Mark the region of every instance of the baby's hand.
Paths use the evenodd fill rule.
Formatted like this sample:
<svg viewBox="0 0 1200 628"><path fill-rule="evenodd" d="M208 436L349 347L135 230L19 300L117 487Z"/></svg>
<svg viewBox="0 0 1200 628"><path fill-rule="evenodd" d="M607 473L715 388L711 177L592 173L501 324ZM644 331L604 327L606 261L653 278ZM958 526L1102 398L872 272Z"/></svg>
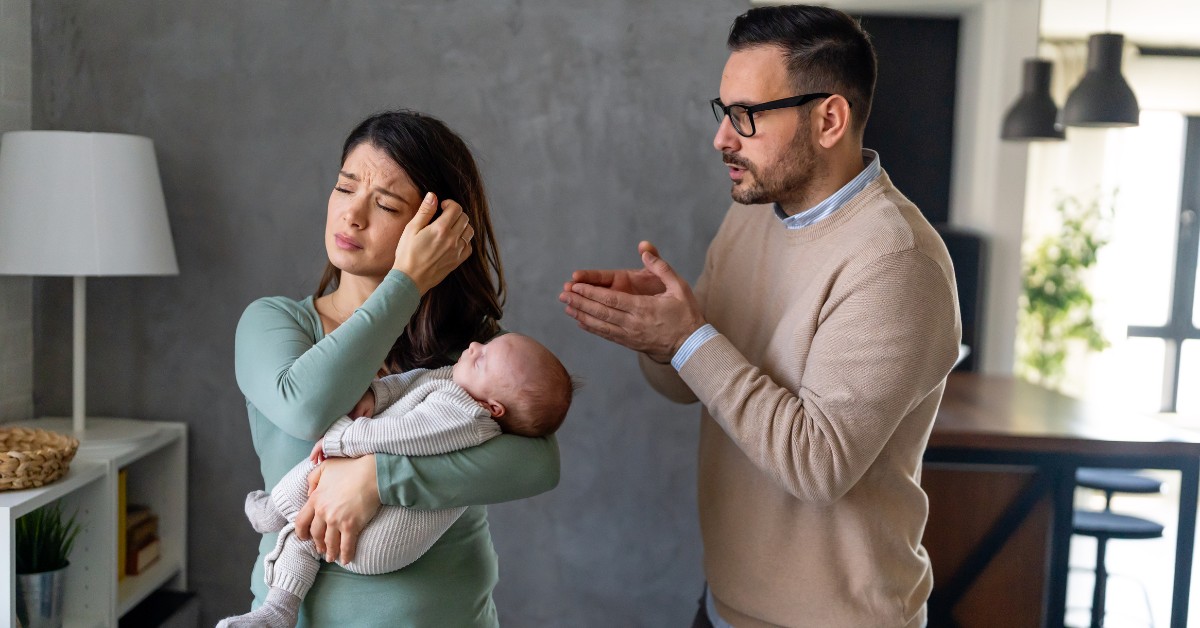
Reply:
<svg viewBox="0 0 1200 628"><path fill-rule="evenodd" d="M326 458L323 449L324 436L317 441L309 457L310 461L314 464L321 464Z"/></svg>
<svg viewBox="0 0 1200 628"><path fill-rule="evenodd" d="M352 419L363 417L372 417L374 413L375 397L373 390L372 391L369 387L348 415Z"/></svg>

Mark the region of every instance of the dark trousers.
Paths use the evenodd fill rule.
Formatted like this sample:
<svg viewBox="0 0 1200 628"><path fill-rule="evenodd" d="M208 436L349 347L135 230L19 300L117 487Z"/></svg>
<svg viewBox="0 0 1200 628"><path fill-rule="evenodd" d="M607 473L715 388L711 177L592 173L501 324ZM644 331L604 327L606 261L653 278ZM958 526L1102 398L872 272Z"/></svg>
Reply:
<svg viewBox="0 0 1200 628"><path fill-rule="evenodd" d="M706 607L706 594L703 592L699 599L699 607L693 621L692 628L714 628L707 614Z"/></svg>

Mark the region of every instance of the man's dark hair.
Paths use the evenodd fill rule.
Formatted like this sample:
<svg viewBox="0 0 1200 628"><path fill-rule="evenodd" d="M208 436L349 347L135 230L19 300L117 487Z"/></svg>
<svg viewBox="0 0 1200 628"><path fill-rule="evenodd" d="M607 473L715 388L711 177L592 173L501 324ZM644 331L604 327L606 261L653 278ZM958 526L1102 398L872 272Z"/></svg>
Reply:
<svg viewBox="0 0 1200 628"><path fill-rule="evenodd" d="M869 37L857 21L842 11L825 7L803 5L755 7L735 19L726 44L732 52L759 46L778 46L784 51L787 67L798 93L827 92L840 94L852 104L852 129L861 132L870 113L877 72L876 55Z"/></svg>

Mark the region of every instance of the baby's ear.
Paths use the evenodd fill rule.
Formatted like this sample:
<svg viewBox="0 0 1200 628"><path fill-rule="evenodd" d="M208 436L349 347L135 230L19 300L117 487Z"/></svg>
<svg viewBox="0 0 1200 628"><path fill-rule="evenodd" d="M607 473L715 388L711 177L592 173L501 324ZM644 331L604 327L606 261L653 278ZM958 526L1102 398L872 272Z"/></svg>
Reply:
<svg viewBox="0 0 1200 628"><path fill-rule="evenodd" d="M499 402L494 400L489 400L481 402L481 404L488 409L494 419L502 416L505 414L506 410L505 406Z"/></svg>

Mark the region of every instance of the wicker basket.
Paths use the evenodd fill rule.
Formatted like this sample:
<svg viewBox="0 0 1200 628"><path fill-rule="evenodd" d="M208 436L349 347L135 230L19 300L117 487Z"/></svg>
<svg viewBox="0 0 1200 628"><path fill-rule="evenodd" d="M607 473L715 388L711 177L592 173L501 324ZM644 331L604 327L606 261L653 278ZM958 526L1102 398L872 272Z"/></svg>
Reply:
<svg viewBox="0 0 1200 628"><path fill-rule="evenodd" d="M74 437L38 428L12 427L0 429L0 491L7 490L35 488L54 481L66 474L80 442Z"/></svg>

